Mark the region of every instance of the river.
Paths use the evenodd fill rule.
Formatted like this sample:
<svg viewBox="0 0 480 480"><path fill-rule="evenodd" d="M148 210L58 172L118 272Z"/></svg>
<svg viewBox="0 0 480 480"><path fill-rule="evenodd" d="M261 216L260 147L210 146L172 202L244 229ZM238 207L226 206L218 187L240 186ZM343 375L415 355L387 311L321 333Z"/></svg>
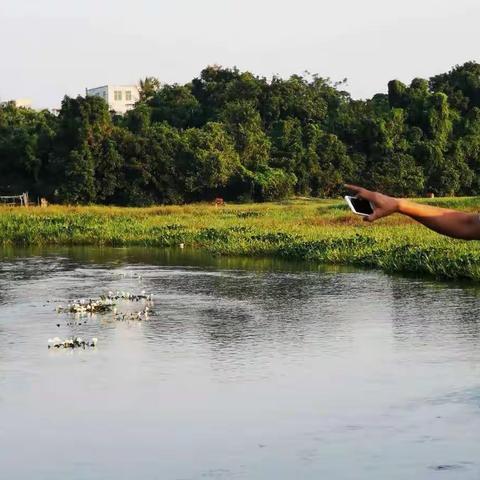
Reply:
<svg viewBox="0 0 480 480"><path fill-rule="evenodd" d="M480 473L480 290L470 285L446 283L345 268L329 268L270 260L220 258L189 250L50 248L35 250L3 250L0 267L0 478L14 479L259 479L479 479ZM152 313L146 321L114 320L111 313L80 317L54 311L72 299L97 297L110 291L143 292L153 295ZM48 338L78 336L99 339L96 348L47 349ZM132 310L131 302L119 301L118 309Z"/></svg>

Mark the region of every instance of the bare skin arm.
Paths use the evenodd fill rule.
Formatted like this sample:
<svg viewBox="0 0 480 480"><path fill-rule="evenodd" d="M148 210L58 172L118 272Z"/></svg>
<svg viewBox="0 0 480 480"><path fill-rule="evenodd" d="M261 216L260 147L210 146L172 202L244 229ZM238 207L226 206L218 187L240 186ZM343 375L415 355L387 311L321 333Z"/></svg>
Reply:
<svg viewBox="0 0 480 480"><path fill-rule="evenodd" d="M480 218L478 214L474 214L466 213L454 210L418 204L407 200L392 197L376 192L371 191L354 185L346 185L347 188L353 192L359 197L369 201L374 205L374 213L365 218L366 221L372 222L380 218L385 217L394 213L400 213L410 217L436 232L450 237L468 240L480 240Z"/></svg>

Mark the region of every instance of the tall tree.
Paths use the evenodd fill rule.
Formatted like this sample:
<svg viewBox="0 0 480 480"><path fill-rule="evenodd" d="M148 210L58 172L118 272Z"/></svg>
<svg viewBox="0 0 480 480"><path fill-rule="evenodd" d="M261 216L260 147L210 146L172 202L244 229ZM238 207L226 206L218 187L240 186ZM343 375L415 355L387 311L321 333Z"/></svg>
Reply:
<svg viewBox="0 0 480 480"><path fill-rule="evenodd" d="M160 82L156 77L149 76L139 80L139 91L140 101L143 102L147 101L152 98L153 98L160 88Z"/></svg>
<svg viewBox="0 0 480 480"><path fill-rule="evenodd" d="M224 124L227 131L234 140L236 150L239 154L242 165L248 169L255 170L268 164L270 155L270 142L268 137L263 130L260 116L251 102L243 101L239 101L226 104L221 115L221 120Z"/></svg>

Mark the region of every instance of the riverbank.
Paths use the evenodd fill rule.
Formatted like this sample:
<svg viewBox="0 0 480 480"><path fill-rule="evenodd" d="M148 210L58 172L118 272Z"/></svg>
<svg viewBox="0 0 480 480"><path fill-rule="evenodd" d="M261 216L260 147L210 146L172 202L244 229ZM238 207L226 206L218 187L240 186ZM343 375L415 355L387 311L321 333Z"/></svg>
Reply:
<svg viewBox="0 0 480 480"><path fill-rule="evenodd" d="M200 248L216 254L227 255L270 256L330 264L340 264L372 267L391 272L432 275L437 278L480 280L480 243L452 240L425 229L409 219L396 215L369 225L350 212L341 200L311 200L305 199L279 203L233 205L218 208L208 204L143 208L126 208L95 206L83 207L50 206L46 208L0 208L0 229L3 246L64 245L130 246L174 247L184 244L186 248ZM470 211L480 211L480 198L452 198L428 200L428 203Z"/></svg>

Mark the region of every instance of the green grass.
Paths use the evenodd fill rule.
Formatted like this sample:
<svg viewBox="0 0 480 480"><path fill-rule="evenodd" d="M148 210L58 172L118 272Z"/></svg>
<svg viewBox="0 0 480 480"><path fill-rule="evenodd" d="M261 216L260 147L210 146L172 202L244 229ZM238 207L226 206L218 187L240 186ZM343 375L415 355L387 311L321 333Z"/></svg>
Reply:
<svg viewBox="0 0 480 480"><path fill-rule="evenodd" d="M272 256L320 263L354 265L377 268L390 272L433 275L438 278L480 280L480 243L452 240L434 233L406 218L396 215L369 225L350 213L342 200L309 200L305 199L278 203L237 205L216 208L208 203L183 206L141 208L50 206L46 208L0 208L0 229L3 245L73 245L174 247L182 243L189 247L205 249L216 254L229 255ZM480 211L480 198L447 198L421 201L432 204L469 211Z"/></svg>

